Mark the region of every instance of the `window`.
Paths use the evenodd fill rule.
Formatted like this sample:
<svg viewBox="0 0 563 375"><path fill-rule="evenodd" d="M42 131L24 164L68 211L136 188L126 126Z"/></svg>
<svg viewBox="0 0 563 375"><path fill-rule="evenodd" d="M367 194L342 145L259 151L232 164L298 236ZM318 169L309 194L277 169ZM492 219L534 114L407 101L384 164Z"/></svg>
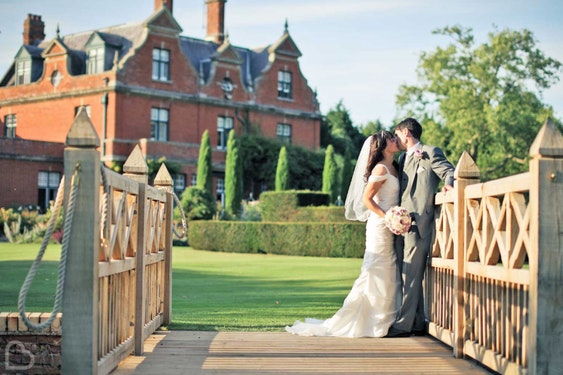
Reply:
<svg viewBox="0 0 563 375"><path fill-rule="evenodd" d="M191 175L191 186L196 186L197 184L197 174L195 173Z"/></svg>
<svg viewBox="0 0 563 375"><path fill-rule="evenodd" d="M15 138L16 136L16 127L17 123L15 114L10 114L5 116L4 121L5 128L4 133L5 137L10 138Z"/></svg>
<svg viewBox="0 0 563 375"><path fill-rule="evenodd" d="M80 109L83 108L85 109L88 116L89 117L91 118L91 109L90 105L81 105L83 106L79 106L75 107L74 111L74 115L75 117L77 116Z"/></svg>
<svg viewBox="0 0 563 375"><path fill-rule="evenodd" d="M232 117L219 116L217 120L218 141L217 146L218 148L223 150L227 148L227 144L229 133L233 128L234 121Z"/></svg>
<svg viewBox="0 0 563 375"><path fill-rule="evenodd" d="M159 81L170 81L170 52L164 49L154 48L153 51L153 58L152 79Z"/></svg>
<svg viewBox="0 0 563 375"><path fill-rule="evenodd" d="M151 108L151 139L159 141L167 141L168 139L169 112L167 109L157 108Z"/></svg>
<svg viewBox="0 0 563 375"><path fill-rule="evenodd" d="M224 179L220 178L217 178L217 182L216 195L218 201L220 201L222 206L224 205L224 196L225 188Z"/></svg>
<svg viewBox="0 0 563 375"><path fill-rule="evenodd" d="M50 206L50 201L54 201L56 199L56 195L57 189L59 185L61 176L59 172L52 172L40 171L38 174L38 206L42 209L47 210Z"/></svg>
<svg viewBox="0 0 563 375"><path fill-rule="evenodd" d="M16 85L18 85L27 84L31 82L31 60L25 60L21 61L18 61L16 65Z"/></svg>
<svg viewBox="0 0 563 375"><path fill-rule="evenodd" d="M105 61L104 52L104 47L99 47L97 48L93 48L88 51L87 72L89 74L101 73L105 70L104 61Z"/></svg>
<svg viewBox="0 0 563 375"><path fill-rule="evenodd" d="M285 71L278 71L278 98L283 98L292 99L292 76L291 72Z"/></svg>
<svg viewBox="0 0 563 375"><path fill-rule="evenodd" d="M184 174L178 174L174 175L174 189L175 193L179 196L183 193L185 189L185 185L186 177Z"/></svg>
<svg viewBox="0 0 563 375"><path fill-rule="evenodd" d="M278 124L277 125L277 129L276 134L278 139L283 142L289 144L291 144L291 124L280 123Z"/></svg>

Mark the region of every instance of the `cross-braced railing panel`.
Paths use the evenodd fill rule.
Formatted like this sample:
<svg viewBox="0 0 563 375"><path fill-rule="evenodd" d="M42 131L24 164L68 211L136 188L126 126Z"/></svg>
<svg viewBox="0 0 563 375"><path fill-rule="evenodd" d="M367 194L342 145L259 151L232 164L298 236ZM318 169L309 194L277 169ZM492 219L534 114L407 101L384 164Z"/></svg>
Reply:
<svg viewBox="0 0 563 375"><path fill-rule="evenodd" d="M162 230L167 226L166 219L166 193L162 190L150 187L147 190L146 213L145 219L146 245L145 251L147 254L160 252L164 250L166 246L165 238L165 231Z"/></svg>
<svg viewBox="0 0 563 375"><path fill-rule="evenodd" d="M467 225L465 241L465 320L465 353L480 360L494 368L514 367L518 371L526 367L526 352L525 343L527 339L528 323L528 307L530 275L527 266L527 260L532 250L530 239L530 208L528 200L531 179L528 172L506 178L468 186L465 190L465 208L464 220Z"/></svg>

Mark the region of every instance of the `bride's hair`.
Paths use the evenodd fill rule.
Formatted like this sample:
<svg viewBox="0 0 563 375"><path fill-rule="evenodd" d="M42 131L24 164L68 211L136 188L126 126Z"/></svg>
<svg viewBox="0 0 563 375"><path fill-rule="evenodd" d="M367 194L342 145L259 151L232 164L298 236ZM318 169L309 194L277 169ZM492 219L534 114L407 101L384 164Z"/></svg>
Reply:
<svg viewBox="0 0 563 375"><path fill-rule="evenodd" d="M384 159L383 151L386 147L388 141L394 139L395 136L390 132L385 130L381 130L371 136L370 151L368 161L364 175L364 180L367 181L375 165L379 162Z"/></svg>

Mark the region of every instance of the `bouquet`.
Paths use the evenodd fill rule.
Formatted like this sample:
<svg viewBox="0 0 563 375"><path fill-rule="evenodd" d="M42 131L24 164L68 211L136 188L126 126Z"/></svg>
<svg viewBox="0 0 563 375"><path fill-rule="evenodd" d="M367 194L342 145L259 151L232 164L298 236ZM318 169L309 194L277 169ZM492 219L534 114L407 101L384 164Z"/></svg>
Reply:
<svg viewBox="0 0 563 375"><path fill-rule="evenodd" d="M410 216L408 211L403 207L398 206L394 206L386 212L385 219L385 224L388 229L393 233L397 235L404 235L410 229L412 220Z"/></svg>

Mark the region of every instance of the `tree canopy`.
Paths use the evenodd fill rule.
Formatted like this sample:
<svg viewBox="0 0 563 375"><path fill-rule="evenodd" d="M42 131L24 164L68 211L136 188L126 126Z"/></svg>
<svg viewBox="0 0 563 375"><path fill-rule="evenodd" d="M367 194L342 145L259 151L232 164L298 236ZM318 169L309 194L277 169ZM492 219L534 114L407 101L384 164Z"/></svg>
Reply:
<svg viewBox="0 0 563 375"><path fill-rule="evenodd" d="M421 53L418 69L418 85L400 85L397 101L400 110L407 115L418 118L424 126L422 141L442 147L449 159L454 162L459 158L463 151L467 151L477 163L485 180L499 177L527 170L527 157L529 148L539 129L548 117L553 117L553 108L541 102L542 91L559 81L560 62L543 54L536 46L536 40L531 32L525 29L521 31L505 30L489 33L487 41L477 46L471 29L455 26L437 30L433 33L450 37L453 41L445 47L438 47L435 51Z"/></svg>

